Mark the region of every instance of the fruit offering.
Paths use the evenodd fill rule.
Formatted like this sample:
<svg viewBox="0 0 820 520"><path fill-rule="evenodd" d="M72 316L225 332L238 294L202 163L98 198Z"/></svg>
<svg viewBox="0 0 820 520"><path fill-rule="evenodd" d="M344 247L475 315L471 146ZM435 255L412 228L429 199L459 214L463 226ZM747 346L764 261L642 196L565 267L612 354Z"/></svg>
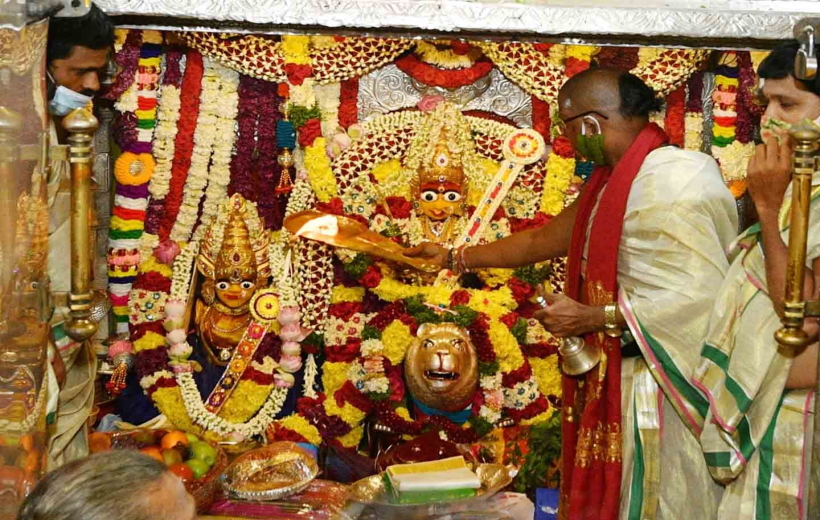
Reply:
<svg viewBox="0 0 820 520"><path fill-rule="evenodd" d="M101 451L108 449L135 449L165 464L171 472L178 476L187 484L203 478L217 462L218 456L217 448L197 436L180 431L154 430L156 431L145 430L123 435L112 435L105 433L93 433L94 440L91 444L92 452Z"/></svg>

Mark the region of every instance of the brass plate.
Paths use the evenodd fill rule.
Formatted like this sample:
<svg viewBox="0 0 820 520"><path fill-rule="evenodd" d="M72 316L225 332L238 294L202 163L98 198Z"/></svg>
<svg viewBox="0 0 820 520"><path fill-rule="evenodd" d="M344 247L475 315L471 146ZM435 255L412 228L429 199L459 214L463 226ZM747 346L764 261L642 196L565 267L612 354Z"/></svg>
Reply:
<svg viewBox="0 0 820 520"><path fill-rule="evenodd" d="M284 222L284 227L294 235L334 246L370 254L386 259L406 264L422 271L433 273L440 271L439 266L418 258L412 258L405 255L406 249L388 238L367 228L364 224L348 217L330 214L312 210L307 210L288 216Z"/></svg>

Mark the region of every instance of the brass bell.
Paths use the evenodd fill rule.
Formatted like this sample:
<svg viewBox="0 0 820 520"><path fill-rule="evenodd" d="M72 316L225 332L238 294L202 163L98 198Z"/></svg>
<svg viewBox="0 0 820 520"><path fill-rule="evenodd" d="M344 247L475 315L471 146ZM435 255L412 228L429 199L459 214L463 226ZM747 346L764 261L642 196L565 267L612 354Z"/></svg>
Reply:
<svg viewBox="0 0 820 520"><path fill-rule="evenodd" d="M569 337L560 339L559 353L562 360L562 369L565 374L572 376L576 376L584 374L588 372L598 365L601 359L601 353L600 349L592 345L588 345L581 337Z"/></svg>

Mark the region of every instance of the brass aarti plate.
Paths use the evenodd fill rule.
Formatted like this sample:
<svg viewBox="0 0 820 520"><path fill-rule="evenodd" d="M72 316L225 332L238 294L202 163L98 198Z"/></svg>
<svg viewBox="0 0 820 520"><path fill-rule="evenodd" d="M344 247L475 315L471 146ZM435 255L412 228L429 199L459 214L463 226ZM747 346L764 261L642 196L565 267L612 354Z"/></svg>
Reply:
<svg viewBox="0 0 820 520"><path fill-rule="evenodd" d="M419 270L432 273L438 272L440 267L423 259L408 257L405 253L406 249L388 238L367 228L364 224L348 217L330 214L312 210L307 210L288 216L284 222L284 227L294 235L334 246L369 254L409 265Z"/></svg>
<svg viewBox="0 0 820 520"><path fill-rule="evenodd" d="M481 486L472 497L419 504L400 504L386 486L383 474L379 474L364 478L350 485L350 498L356 502L376 506L384 506L400 508L418 508L423 509L438 505L466 504L483 501L502 490L512 482L512 477L508 468L499 464L480 464L476 469L476 473L481 482Z"/></svg>

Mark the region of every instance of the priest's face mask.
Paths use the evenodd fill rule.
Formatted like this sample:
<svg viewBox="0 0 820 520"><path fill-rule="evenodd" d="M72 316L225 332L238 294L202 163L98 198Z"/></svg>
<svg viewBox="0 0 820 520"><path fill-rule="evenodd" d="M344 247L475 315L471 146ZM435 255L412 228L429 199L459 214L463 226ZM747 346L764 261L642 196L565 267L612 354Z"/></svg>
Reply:
<svg viewBox="0 0 820 520"><path fill-rule="evenodd" d="M561 134L567 137L577 152L583 159L602 166L607 163L604 154L604 134L602 129L601 120L609 120L608 116L597 111L587 111L579 114L569 115L561 114L557 122L558 129Z"/></svg>
<svg viewBox="0 0 820 520"><path fill-rule="evenodd" d="M419 209L425 216L434 221L446 220L452 216L460 214L460 209L462 205L462 193L461 188L454 183L446 182L444 183L425 183L421 188L418 201Z"/></svg>
<svg viewBox="0 0 820 520"><path fill-rule="evenodd" d="M789 125L796 125L806 119L816 122L820 121L820 97L807 89L807 87L789 74L786 78L776 79L761 79L760 86L758 93L759 102L766 104L766 109L761 122L765 134L772 121L785 123Z"/></svg>
<svg viewBox="0 0 820 520"><path fill-rule="evenodd" d="M251 276L244 277L239 273L239 269L235 271L230 277L216 280L215 285L215 293L218 300L227 307L233 309L241 308L247 304L253 295L256 289L255 279Z"/></svg>

